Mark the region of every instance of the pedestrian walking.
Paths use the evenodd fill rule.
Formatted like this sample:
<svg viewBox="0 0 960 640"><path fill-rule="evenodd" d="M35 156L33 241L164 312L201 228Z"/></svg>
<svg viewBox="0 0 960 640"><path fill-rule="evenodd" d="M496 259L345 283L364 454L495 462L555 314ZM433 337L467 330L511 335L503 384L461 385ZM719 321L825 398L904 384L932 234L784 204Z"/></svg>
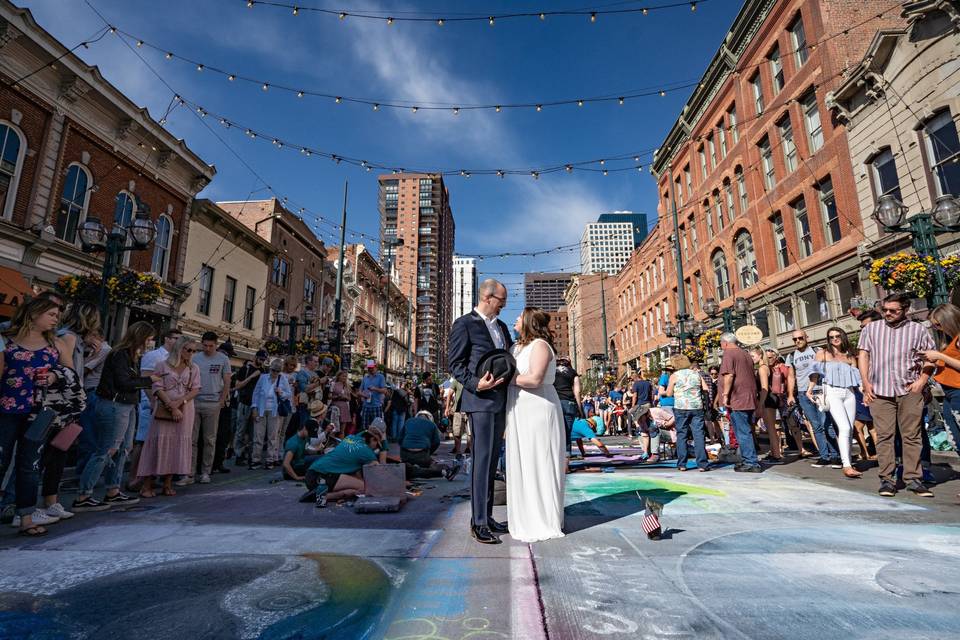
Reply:
<svg viewBox="0 0 960 640"><path fill-rule="evenodd" d="M879 490L880 496L891 497L896 495L894 438L898 429L902 440L903 478L908 490L921 497L934 497L932 493L922 481L921 458L922 439L921 434L924 403L923 392L935 365L926 361L922 354L935 348L933 340L923 326L907 317L911 301L907 294L890 294L883 299L881 310L884 322L872 322L863 329L859 342L859 369L862 379L865 404L870 407L877 434L877 451L881 484Z"/></svg>
<svg viewBox="0 0 960 640"><path fill-rule="evenodd" d="M569 358L561 356L557 360L554 386L560 401L564 421L567 457L569 458L570 450L571 435L574 421L581 415L580 404L580 375L573 367Z"/></svg>
<svg viewBox="0 0 960 640"><path fill-rule="evenodd" d="M687 471L688 446L687 441L692 437L694 444L694 453L699 471L704 472L709 470L709 460L706 452L703 396L710 391L699 372L691 368L691 363L688 357L684 355L671 356L671 363L675 371L669 378L666 390L668 395L674 399L674 409L677 444L677 468L681 471Z"/></svg>
<svg viewBox="0 0 960 640"><path fill-rule="evenodd" d="M827 415L809 398L818 396L819 389L815 389L812 395L806 393L811 383L810 378L818 350L809 345L807 333L802 330L797 330L791 335L796 350L787 356L786 362L791 372L788 381L788 405L799 403L804 417L809 423L812 430L819 457L811 466L818 467L831 466L838 469L842 467L835 441L829 432L827 422Z"/></svg>
<svg viewBox="0 0 960 640"><path fill-rule="evenodd" d="M763 472L757 457L752 431L753 415L757 408L757 384L753 361L746 351L739 347L735 333L724 333L720 339L722 354L720 373L722 380L722 389L720 397L721 406L727 407L730 421L738 443L742 462L735 466L735 471L751 473Z"/></svg>
<svg viewBox="0 0 960 640"><path fill-rule="evenodd" d="M283 362L279 359L274 359L270 364L268 372L261 375L254 390L252 401L252 413L254 421L252 448L249 469L257 469L261 468L272 469L274 460L277 456L280 415L280 406L284 400L288 403L292 403L293 391L288 379L282 374ZM261 464L264 448L266 438L266 459Z"/></svg>

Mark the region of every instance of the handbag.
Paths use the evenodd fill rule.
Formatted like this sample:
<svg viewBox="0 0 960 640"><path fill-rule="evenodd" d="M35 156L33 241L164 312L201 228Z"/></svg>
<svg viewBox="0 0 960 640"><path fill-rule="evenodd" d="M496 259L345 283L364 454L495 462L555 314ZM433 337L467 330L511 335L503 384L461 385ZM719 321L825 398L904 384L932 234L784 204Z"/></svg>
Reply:
<svg viewBox="0 0 960 640"><path fill-rule="evenodd" d="M26 439L36 443L45 443L50 432L57 414L54 410L48 407L42 407L32 420L24 435ZM46 387L43 387L40 393L40 402L41 406L46 402ZM36 405L36 388L34 394L34 402Z"/></svg>
<svg viewBox="0 0 960 640"><path fill-rule="evenodd" d="M83 429L77 422L70 422L62 428L57 433L50 441L50 445L62 451L68 451L83 430Z"/></svg>
<svg viewBox="0 0 960 640"><path fill-rule="evenodd" d="M277 413L279 417L289 417L292 413L292 406L290 401L288 398L278 397L277 404ZM278 375L276 386L279 389L280 376Z"/></svg>
<svg viewBox="0 0 960 640"><path fill-rule="evenodd" d="M156 419L174 422L179 422L179 419L175 418L170 407L157 396L156 397L157 403L153 412L153 418ZM188 390L192 385L192 371L188 385Z"/></svg>

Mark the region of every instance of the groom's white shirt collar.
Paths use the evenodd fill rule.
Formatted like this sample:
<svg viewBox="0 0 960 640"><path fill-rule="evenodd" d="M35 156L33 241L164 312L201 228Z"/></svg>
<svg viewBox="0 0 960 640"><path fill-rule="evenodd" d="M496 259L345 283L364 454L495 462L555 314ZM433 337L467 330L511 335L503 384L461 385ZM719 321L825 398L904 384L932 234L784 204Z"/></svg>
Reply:
<svg viewBox="0 0 960 640"><path fill-rule="evenodd" d="M498 349L504 349L506 344L505 339L497 321L497 316L488 317L476 307L474 310L484 321L493 342Z"/></svg>

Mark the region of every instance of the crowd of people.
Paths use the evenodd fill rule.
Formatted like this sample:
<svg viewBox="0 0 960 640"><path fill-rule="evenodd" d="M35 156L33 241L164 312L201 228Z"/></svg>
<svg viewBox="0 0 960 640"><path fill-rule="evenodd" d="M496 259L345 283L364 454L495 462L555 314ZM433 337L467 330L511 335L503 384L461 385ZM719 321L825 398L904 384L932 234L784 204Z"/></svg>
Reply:
<svg viewBox="0 0 960 640"><path fill-rule="evenodd" d="M880 478L879 494L890 498L903 488L921 497L932 497L931 451L927 427L935 385L943 392L942 413L952 445L960 444L960 308L946 303L929 312L929 328L909 318L911 299L903 294L891 294L875 309L859 314L861 329L856 347L844 328L829 327L824 348L813 348L805 331L792 331L793 351L783 354L774 348L743 347L732 332L720 336L721 363L708 367L684 354L669 357L656 379L648 380L641 370L627 386L613 385L581 396L579 377L562 357L558 362L556 385L560 396L568 432L577 441L606 434L630 435L648 462L659 462L662 455L661 437L665 432L676 447L677 469L686 470L688 458L694 458L701 472L711 469L710 445L717 445L715 459L736 450L740 460L734 471L760 474L766 465L782 464L788 456L811 459L812 467L833 467L852 480L863 476L857 466L877 461ZM763 435L768 451L759 455ZM853 457L853 442L857 443L857 458Z"/></svg>
<svg viewBox="0 0 960 640"><path fill-rule="evenodd" d="M232 344L207 331L198 340L173 327L158 335L152 324L134 321L112 346L104 339L98 307L84 301L70 304L53 291L43 293L20 305L14 318L0 327L0 485L4 518L28 537L46 534L48 526L83 512L98 512L148 499L176 496L179 488L212 482L213 475L231 473L227 460L251 470L279 469L285 479L305 482L320 507L329 499L349 498L362 491L361 468L372 462L405 464L407 478L455 477L463 464L457 437L457 461L442 465L434 459L443 428L453 419L455 395L449 383L442 390L427 372L417 383L389 384L373 360L366 362L363 378L351 381L349 371L338 369L333 358L316 355L273 357L261 350L235 370L230 363L237 355ZM68 461L74 461L78 494L68 509L59 498L60 488ZM389 442L399 443L399 455L389 455Z"/></svg>

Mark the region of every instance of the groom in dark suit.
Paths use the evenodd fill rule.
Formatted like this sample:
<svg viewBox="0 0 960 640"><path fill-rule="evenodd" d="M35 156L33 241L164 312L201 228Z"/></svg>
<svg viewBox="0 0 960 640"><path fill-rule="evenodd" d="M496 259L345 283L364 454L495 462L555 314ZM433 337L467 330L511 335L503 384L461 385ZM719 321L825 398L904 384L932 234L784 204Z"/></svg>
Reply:
<svg viewBox="0 0 960 640"><path fill-rule="evenodd" d="M473 437L473 467L471 493L472 514L471 533L477 541L487 544L500 544L497 534L507 533L507 523L496 522L492 517L494 478L505 433L505 413L508 381L502 378L496 379L488 372L482 377L477 376L477 366L483 356L494 349L511 349L512 341L507 325L496 317L507 302L507 291L502 283L489 278L481 283L479 289L479 304L472 312L457 319L454 323L449 336L448 360L451 373L464 387L461 398L461 410L470 414Z"/></svg>

